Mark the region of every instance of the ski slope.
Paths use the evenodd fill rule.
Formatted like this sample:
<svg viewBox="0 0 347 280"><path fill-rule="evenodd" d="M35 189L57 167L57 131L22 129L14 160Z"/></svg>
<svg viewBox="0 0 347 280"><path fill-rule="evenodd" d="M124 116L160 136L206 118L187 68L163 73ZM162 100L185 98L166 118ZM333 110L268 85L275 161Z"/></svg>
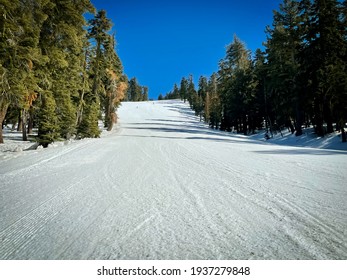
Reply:
<svg viewBox="0 0 347 280"><path fill-rule="evenodd" d="M347 259L347 151L293 147L271 144L242 136L229 134L209 129L198 121L187 105L179 101L156 102L123 103L119 110L119 123L116 128L99 139L87 139L52 148L23 152L20 156L0 160L0 259Z"/></svg>

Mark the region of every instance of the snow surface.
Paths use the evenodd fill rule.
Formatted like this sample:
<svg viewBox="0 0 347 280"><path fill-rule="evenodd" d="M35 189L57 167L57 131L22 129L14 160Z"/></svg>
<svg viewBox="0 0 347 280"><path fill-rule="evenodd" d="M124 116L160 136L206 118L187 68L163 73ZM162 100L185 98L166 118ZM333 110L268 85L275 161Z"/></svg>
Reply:
<svg viewBox="0 0 347 280"><path fill-rule="evenodd" d="M119 110L119 123L112 133L104 133L101 139L88 139L57 144L48 149L5 151L0 152L0 259L347 259L347 172L346 168L347 156L346 146L330 144L338 149L321 149L273 144L281 140L273 139L269 141L211 130L199 122L187 105L180 101L162 101L158 102L123 103ZM315 146L323 146L321 141Z"/></svg>

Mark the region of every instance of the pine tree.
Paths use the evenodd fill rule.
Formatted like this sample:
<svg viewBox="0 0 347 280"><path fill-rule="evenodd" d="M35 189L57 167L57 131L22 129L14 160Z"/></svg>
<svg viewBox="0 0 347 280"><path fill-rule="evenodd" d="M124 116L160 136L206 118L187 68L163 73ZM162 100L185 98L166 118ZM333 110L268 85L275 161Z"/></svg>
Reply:
<svg viewBox="0 0 347 280"><path fill-rule="evenodd" d="M180 92L180 97L182 101L183 99L184 103L185 103L187 99L188 83L188 82L184 76L181 80L179 92Z"/></svg>
<svg viewBox="0 0 347 280"><path fill-rule="evenodd" d="M148 87L146 86L144 86L142 87L143 91L143 101L148 101Z"/></svg>
<svg viewBox="0 0 347 280"><path fill-rule="evenodd" d="M39 136L38 140L39 144L45 147L59 138L59 128L58 119L55 113L56 104L53 95L51 91L47 91L41 95L41 105L38 114L38 119L40 120L38 126L38 136Z"/></svg>
<svg viewBox="0 0 347 280"><path fill-rule="evenodd" d="M101 86L101 75L100 71L103 60L102 48L109 38L108 32L111 30L112 24L110 20L106 16L106 10L99 10L93 19L89 20L89 26L90 24L89 33L89 37L95 39L96 43L96 53L93 65L93 78L92 95L96 98Z"/></svg>
<svg viewBox="0 0 347 280"><path fill-rule="evenodd" d="M83 41L83 46L80 63L81 75L81 86L79 90L78 91L78 96L76 100L77 107L76 110L76 127L78 131L78 128L81 124L83 117L84 108L85 104L85 97L91 90L91 83L89 78L88 69L89 66L87 62L91 60L90 55L91 51L89 43L86 37L85 37Z"/></svg>
<svg viewBox="0 0 347 280"><path fill-rule="evenodd" d="M254 62L253 60L254 68L254 77L255 83L254 87L255 95L255 109L257 113L257 118L258 126L262 128L262 124L263 118L265 123L266 132L272 134L272 124L273 116L270 116L271 112L270 108L272 107L271 103L271 99L268 98L267 93L268 93L267 84L269 83L268 74L268 66L266 62L265 52L264 52L259 49L257 49L255 53Z"/></svg>
<svg viewBox="0 0 347 280"><path fill-rule="evenodd" d="M221 104L221 120L220 129L224 131L231 131L231 119L229 119L230 114L231 116L230 109L230 94L231 94L229 90L230 86L230 80L232 73L231 68L225 60L221 60L219 63L218 78L218 88L219 96Z"/></svg>
<svg viewBox="0 0 347 280"><path fill-rule="evenodd" d="M171 99L179 99L180 97L179 89L177 84L175 82L174 86Z"/></svg>
<svg viewBox="0 0 347 280"><path fill-rule="evenodd" d="M130 79L128 89L127 96L128 94L128 100L137 102L138 101L143 101L144 99L143 93L144 88L140 85L135 77L134 77ZM148 93L148 87L147 89L147 95Z"/></svg>
<svg viewBox="0 0 347 280"><path fill-rule="evenodd" d="M204 114L205 104L208 89L208 85L207 78L203 76L200 76L198 84L198 94L197 103L194 109L196 113L200 118L200 121L202 121L202 118Z"/></svg>
<svg viewBox="0 0 347 280"><path fill-rule="evenodd" d="M209 124L210 120L210 115L211 99L210 92L208 91L207 90L204 102L204 107L203 114L204 122L208 124Z"/></svg>
<svg viewBox="0 0 347 280"><path fill-rule="evenodd" d="M209 125L213 128L218 129L220 125L222 112L221 111L221 105L220 98L218 92L218 85L217 74L213 73L210 78L208 86L209 91L210 95L209 94L210 99L209 118Z"/></svg>
<svg viewBox="0 0 347 280"><path fill-rule="evenodd" d="M78 138L96 138L100 136L100 132L101 132L98 126L98 122L100 111L100 106L98 102L98 96L96 100L95 100L91 98L93 96L89 95L88 95L86 99L86 103L84 107L84 112L83 117L81 123L78 128L77 133Z"/></svg>
<svg viewBox="0 0 347 280"><path fill-rule="evenodd" d="M268 40L266 44L267 48L267 55L270 78L268 84L270 92L270 96L273 102L276 121L280 126L283 125L290 127L292 134L295 130L291 120L295 120L296 126L296 135L302 135L301 127L303 122L302 115L303 107L301 93L298 82L298 75L300 65L298 61L298 52L301 42L301 38L299 28L301 20L299 6L298 2L291 0L285 0L280 6L279 11L274 11L274 16L273 29L267 28Z"/></svg>
<svg viewBox="0 0 347 280"><path fill-rule="evenodd" d="M345 129L345 125L347 121L347 74L346 63L341 63L340 59L338 65L338 75L336 75L336 85L337 83L336 93L340 93L338 95L337 102L334 104L336 112L337 129L341 129L341 134L342 142L347 142L346 132ZM342 48L341 53L342 61L347 61L347 1L345 0L342 4L340 8L341 14L341 19L339 29L343 37L343 41L341 45Z"/></svg>
<svg viewBox="0 0 347 280"><path fill-rule="evenodd" d="M187 99L189 102L190 106L192 109L195 108L195 107L197 103L197 93L195 89L194 80L193 82L193 77L194 76L190 75L188 80L187 95Z"/></svg>
<svg viewBox="0 0 347 280"><path fill-rule="evenodd" d="M302 62L306 76L310 84L309 88L313 101L313 119L317 133L320 137L325 135L324 125L324 121L327 125L327 133L333 132L333 124L334 120L343 125L346 120L345 116L346 108L345 97L346 71L346 44L345 27L343 24L343 17L341 14L340 4L335 0L316 0L312 2L306 1L301 1L304 12L307 16L304 22L305 34L303 37L304 45L302 53Z"/></svg>
<svg viewBox="0 0 347 280"><path fill-rule="evenodd" d="M136 88L137 82L135 77L134 77L129 80L128 93L127 91L128 99L129 101L133 101L135 100L136 92Z"/></svg>
<svg viewBox="0 0 347 280"><path fill-rule="evenodd" d="M116 110L119 105L119 103L124 97L126 89L124 78L122 75L122 71L123 69L119 58L115 51L115 39L114 35L108 37L108 39L105 43L104 63L105 69L101 69L101 73L104 73L102 79L105 91L105 95L103 97L103 103L105 118L105 126L109 132L111 131L116 120Z"/></svg>
<svg viewBox="0 0 347 280"><path fill-rule="evenodd" d="M115 64L119 63L118 58L113 56L114 50L114 42L111 36L108 34L111 29L112 25L111 21L106 16L106 10L101 10L96 13L94 18L89 20L88 37L96 41L95 54L91 60L91 71L92 85L91 90L85 97L85 106L83 118L78 129L78 135L81 137L99 137L100 131L98 127L98 120L100 115L100 110L103 109L107 112L106 120L107 126L113 124L111 114L113 114L111 107L113 107L112 98L113 93L111 93L115 88L115 82L112 76L112 73L116 73L114 65L112 65L113 69L107 69L108 63ZM108 57L112 61L107 61Z"/></svg>
<svg viewBox="0 0 347 280"><path fill-rule="evenodd" d="M244 43L235 35L232 43L227 47L226 56L220 63L219 76L219 86L221 97L221 101L223 105L221 127L222 130L231 131L233 128L240 132L247 134L248 130L248 117L250 104L252 100L253 89L252 88L252 63L250 57L250 51L247 50Z"/></svg>

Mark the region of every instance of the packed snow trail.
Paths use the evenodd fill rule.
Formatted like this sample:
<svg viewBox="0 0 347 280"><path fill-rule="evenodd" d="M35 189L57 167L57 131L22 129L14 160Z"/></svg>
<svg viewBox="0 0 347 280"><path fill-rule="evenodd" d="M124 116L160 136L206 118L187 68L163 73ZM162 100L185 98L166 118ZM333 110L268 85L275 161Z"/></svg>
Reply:
<svg viewBox="0 0 347 280"><path fill-rule="evenodd" d="M347 152L280 146L250 140L246 137L210 130L200 123L185 103L177 101L157 102L123 103L119 110L119 125L114 131L99 139L82 140L69 145L42 150L28 151L16 158L0 161L0 259L347 259L347 173L346 168Z"/></svg>

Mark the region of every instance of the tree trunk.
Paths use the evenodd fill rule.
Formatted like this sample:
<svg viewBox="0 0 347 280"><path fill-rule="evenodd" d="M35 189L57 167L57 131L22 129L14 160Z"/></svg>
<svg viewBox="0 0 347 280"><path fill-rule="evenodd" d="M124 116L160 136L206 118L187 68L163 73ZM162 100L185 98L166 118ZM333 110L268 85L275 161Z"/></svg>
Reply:
<svg viewBox="0 0 347 280"><path fill-rule="evenodd" d="M339 122L336 123L335 131L339 132L340 131L342 127L341 128Z"/></svg>
<svg viewBox="0 0 347 280"><path fill-rule="evenodd" d="M315 106L314 110L315 118L314 116L315 122L315 131L317 135L317 136L324 137L325 133L324 134L323 121L323 109L321 108L321 104L319 104L319 102L318 97L315 101Z"/></svg>
<svg viewBox="0 0 347 280"><path fill-rule="evenodd" d="M18 119L17 130L18 132L22 131L23 126L22 119L22 111L20 110L18 110Z"/></svg>
<svg viewBox="0 0 347 280"><path fill-rule="evenodd" d="M323 122L321 118L317 118L316 120L316 124L315 131L318 136L323 137L324 137L325 133L324 134Z"/></svg>
<svg viewBox="0 0 347 280"><path fill-rule="evenodd" d="M115 98L111 94L110 92L110 96L106 97L108 98L106 108L106 114L105 118L107 122L106 123L107 127L107 131L111 131L113 127L114 123L114 110L112 100Z"/></svg>
<svg viewBox="0 0 347 280"><path fill-rule="evenodd" d="M27 135L27 131L26 127L27 121L27 113L25 109L23 109L22 112L22 137L23 141L27 141L28 140Z"/></svg>
<svg viewBox="0 0 347 280"><path fill-rule="evenodd" d="M96 53L94 75L93 79L92 94L92 98L95 100L97 100L97 92L99 85L99 68L101 56L101 44L100 40L101 39L97 40L97 44Z"/></svg>
<svg viewBox="0 0 347 280"><path fill-rule="evenodd" d="M112 131L114 123L112 116L110 116L110 120L107 127L107 131Z"/></svg>
<svg viewBox="0 0 347 280"><path fill-rule="evenodd" d="M112 131L113 127L113 123L112 123L108 126L107 131Z"/></svg>
<svg viewBox="0 0 347 280"><path fill-rule="evenodd" d="M34 123L33 115L33 111L31 108L28 113L28 119L27 132L28 134L32 134L33 128L33 121Z"/></svg>
<svg viewBox="0 0 347 280"><path fill-rule="evenodd" d="M271 136L272 139L273 137L273 127L272 123L273 123L270 117L268 117L269 123L269 129Z"/></svg>
<svg viewBox="0 0 347 280"><path fill-rule="evenodd" d="M9 104L9 103L6 102L2 100L0 100L0 144L4 143L3 138L3 134L2 125L6 115Z"/></svg>
<svg viewBox="0 0 347 280"><path fill-rule="evenodd" d="M241 127L240 120L238 119L235 120L236 124L234 126L234 131L236 126L236 132L239 133L240 133L241 129Z"/></svg>
<svg viewBox="0 0 347 280"><path fill-rule="evenodd" d="M247 117L245 116L243 116L243 134L245 135L249 134L247 133L248 131Z"/></svg>
<svg viewBox="0 0 347 280"><path fill-rule="evenodd" d="M295 129L296 131L295 136L299 136L303 134L302 127L303 119L302 115L303 116L300 106L297 101L296 108L296 120Z"/></svg>
<svg viewBox="0 0 347 280"><path fill-rule="evenodd" d="M330 134L328 133L333 133L334 131L333 127L333 123L332 120L329 120L327 123L327 133Z"/></svg>
<svg viewBox="0 0 347 280"><path fill-rule="evenodd" d="M343 143L347 142L345 129L343 128L341 128L342 141Z"/></svg>
<svg viewBox="0 0 347 280"><path fill-rule="evenodd" d="M83 102L84 96L84 89L81 95L80 100L80 101L77 111L76 125L77 127L81 124L83 115L83 106L84 100Z"/></svg>
<svg viewBox="0 0 347 280"><path fill-rule="evenodd" d="M4 143L3 136L3 131L2 124L1 122L0 131L0 144L3 144ZM1 120L1 116L0 118Z"/></svg>
<svg viewBox="0 0 347 280"><path fill-rule="evenodd" d="M81 124L83 116L84 97L85 94L86 84L88 82L86 76L87 67L87 63L88 51L86 50L84 55L83 68L83 73L82 78L83 84L82 91L80 95L79 106L78 104L77 112L76 125L78 128L80 124Z"/></svg>
<svg viewBox="0 0 347 280"><path fill-rule="evenodd" d="M286 126L289 130L292 135L295 131L295 129L291 119L289 117L285 123ZM281 131L281 126L280 129Z"/></svg>
<svg viewBox="0 0 347 280"><path fill-rule="evenodd" d="M324 106L324 119L326 120L327 126L327 133L333 133L333 124L332 115L331 104L330 100L326 100Z"/></svg>

